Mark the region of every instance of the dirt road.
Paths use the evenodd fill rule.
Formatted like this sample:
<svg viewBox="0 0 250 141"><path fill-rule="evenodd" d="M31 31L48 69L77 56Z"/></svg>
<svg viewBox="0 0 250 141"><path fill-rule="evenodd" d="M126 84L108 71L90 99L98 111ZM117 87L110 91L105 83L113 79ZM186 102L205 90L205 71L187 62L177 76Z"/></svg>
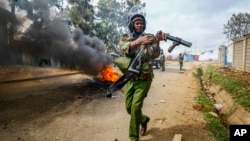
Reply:
<svg viewBox="0 0 250 141"><path fill-rule="evenodd" d="M124 96L121 90L115 93L115 98L111 99L107 99L104 95L108 84L96 81L91 77L83 74L76 71L64 70L56 68L40 68L17 66L15 67L0 67L0 137L2 141L12 141L16 140L23 141L113 141L116 139L119 141L129 141L128 132L129 115L125 112ZM201 113L191 107L195 104L194 99L198 86L192 75L193 68L198 64L189 62L184 63L185 73L179 73L177 62L166 63L166 72L155 69L155 78L147 98L144 103L143 112L151 117L147 134L139 139L142 141L171 141L175 134L182 134L182 141L214 141L205 126L205 122Z"/></svg>

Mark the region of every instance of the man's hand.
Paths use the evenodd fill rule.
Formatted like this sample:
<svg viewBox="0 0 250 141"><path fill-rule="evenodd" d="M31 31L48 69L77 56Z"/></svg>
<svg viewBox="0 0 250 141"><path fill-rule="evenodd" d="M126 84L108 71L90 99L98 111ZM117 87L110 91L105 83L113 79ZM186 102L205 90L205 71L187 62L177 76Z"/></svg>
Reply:
<svg viewBox="0 0 250 141"><path fill-rule="evenodd" d="M159 41L163 40L166 41L167 39L167 34L164 33L160 30L159 30L156 35L156 36L158 40Z"/></svg>
<svg viewBox="0 0 250 141"><path fill-rule="evenodd" d="M155 36L151 35L145 35L147 36L140 37L136 40L136 44L139 45L144 45L152 43L154 43L158 40L157 39Z"/></svg>
<svg viewBox="0 0 250 141"><path fill-rule="evenodd" d="M132 49L138 46L139 45L144 45L154 43L158 41L158 39L153 35L148 35L140 37L139 38L131 42L129 46L129 49Z"/></svg>

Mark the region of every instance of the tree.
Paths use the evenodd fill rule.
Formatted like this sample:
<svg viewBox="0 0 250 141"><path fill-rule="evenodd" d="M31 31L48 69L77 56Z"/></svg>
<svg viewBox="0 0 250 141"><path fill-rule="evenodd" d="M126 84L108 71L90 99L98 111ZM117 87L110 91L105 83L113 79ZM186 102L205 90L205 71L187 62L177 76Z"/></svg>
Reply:
<svg viewBox="0 0 250 141"><path fill-rule="evenodd" d="M96 35L97 36L103 40L107 46L109 52L116 51L114 52L118 52L117 47L120 38L122 34L122 30L126 24L125 23L125 18L124 14L126 2L119 2L115 0L99 0L97 4L96 21L95 27Z"/></svg>
<svg viewBox="0 0 250 141"><path fill-rule="evenodd" d="M96 22L95 27L96 32L96 36L100 37L107 45L109 52L114 51L118 53L119 52L119 48L117 47L119 43L119 41L122 35L123 34L128 31L127 26L127 22L129 14L129 11L134 4L139 3L140 3L140 0L126 0L122 1L112 0L99 0L97 4Z"/></svg>
<svg viewBox="0 0 250 141"><path fill-rule="evenodd" d="M79 27L83 30L84 34L91 35L93 35L94 34L92 28L93 30L94 12L94 7L90 3L91 0L68 0L68 1L71 6L72 7L68 8L67 7L68 13L71 19L73 24L75 27Z"/></svg>
<svg viewBox="0 0 250 141"><path fill-rule="evenodd" d="M233 14L231 18L229 19L231 20L228 20L227 24L224 25L224 30L223 34L226 34L226 37L229 39L237 38L238 37L242 37L244 34L249 33L250 27L250 14L246 13L239 13L236 15L237 14Z"/></svg>

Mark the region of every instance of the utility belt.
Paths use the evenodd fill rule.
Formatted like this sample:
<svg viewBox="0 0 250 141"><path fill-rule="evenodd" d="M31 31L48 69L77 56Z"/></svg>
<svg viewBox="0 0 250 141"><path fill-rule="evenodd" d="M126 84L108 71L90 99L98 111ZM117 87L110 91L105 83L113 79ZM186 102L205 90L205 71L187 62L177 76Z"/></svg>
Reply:
<svg viewBox="0 0 250 141"><path fill-rule="evenodd" d="M146 73L142 74L141 73L137 75L136 75L131 78L131 81L139 81L146 80L144 81L152 80L154 76L150 73Z"/></svg>

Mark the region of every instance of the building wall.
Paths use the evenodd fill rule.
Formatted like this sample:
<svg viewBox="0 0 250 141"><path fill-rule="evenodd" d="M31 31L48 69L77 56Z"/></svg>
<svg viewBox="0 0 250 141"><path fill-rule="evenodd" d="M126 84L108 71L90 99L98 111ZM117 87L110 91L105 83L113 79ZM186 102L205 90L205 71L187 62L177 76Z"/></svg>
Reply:
<svg viewBox="0 0 250 141"><path fill-rule="evenodd" d="M225 63L227 63L224 65L231 66L232 66L233 52L233 48L231 44L230 46L226 47L226 59Z"/></svg>
<svg viewBox="0 0 250 141"><path fill-rule="evenodd" d="M225 65L225 60L226 62L225 58L226 54L225 55L226 51L226 47L224 46L220 46L219 48L218 61L219 65L223 65L221 66Z"/></svg>
<svg viewBox="0 0 250 141"><path fill-rule="evenodd" d="M245 54L246 52L245 57L246 61L245 66L245 70L246 72L250 72L250 37L246 38L246 45Z"/></svg>
<svg viewBox="0 0 250 141"><path fill-rule="evenodd" d="M233 57L234 55L233 60L233 67L234 67L238 70L242 70L243 68L243 62L242 64L243 58L243 42L241 41L237 42L234 44L234 48Z"/></svg>
<svg viewBox="0 0 250 141"><path fill-rule="evenodd" d="M190 54L185 54L184 59L185 60L190 61L194 61L195 60L195 56Z"/></svg>
<svg viewBox="0 0 250 141"><path fill-rule="evenodd" d="M245 35L242 39L237 39L232 42L234 42L233 47L233 67L237 70L238 70L246 72L250 72L250 34Z"/></svg>

